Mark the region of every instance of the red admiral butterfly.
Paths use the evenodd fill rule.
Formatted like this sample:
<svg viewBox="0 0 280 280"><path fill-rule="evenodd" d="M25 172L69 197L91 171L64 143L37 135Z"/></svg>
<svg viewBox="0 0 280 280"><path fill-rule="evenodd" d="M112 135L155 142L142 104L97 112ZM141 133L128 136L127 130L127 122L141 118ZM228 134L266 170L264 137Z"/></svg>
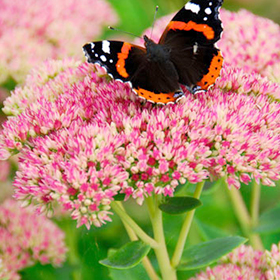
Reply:
<svg viewBox="0 0 280 280"><path fill-rule="evenodd" d="M109 75L116 79L126 82L130 82L133 89L139 96L151 102L166 104L175 102L184 95L182 90L180 84L185 86L192 93L203 90L206 91L210 86L214 84L220 73L222 67L223 59L219 49L215 48L215 43L219 40L222 32L222 24L219 18L219 8L221 7L223 0L191 0L177 13L168 25L162 35L158 44L153 41L144 34L145 48L125 42L117 41L101 41L89 43L82 47L89 63L97 63L106 68Z"/></svg>

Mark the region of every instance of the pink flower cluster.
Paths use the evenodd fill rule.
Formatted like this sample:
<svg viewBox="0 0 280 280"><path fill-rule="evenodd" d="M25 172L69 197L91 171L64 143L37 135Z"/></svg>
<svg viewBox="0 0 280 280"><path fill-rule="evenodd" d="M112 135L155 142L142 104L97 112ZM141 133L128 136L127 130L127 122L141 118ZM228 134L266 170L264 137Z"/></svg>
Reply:
<svg viewBox="0 0 280 280"><path fill-rule="evenodd" d="M115 81L111 81L102 68L70 59L59 61L49 61L33 70L22 87L18 87L4 103L4 112L10 116L0 135L0 158L4 160L14 153L21 152L18 172L14 183L17 199L29 201L36 200L41 206L42 211L47 210L53 201L57 201L78 221L78 225L99 226L110 220L110 205L116 194L123 193L127 198L132 197L141 205L145 197L154 193L172 196L176 187L187 182L196 183L209 179L226 178L228 185L239 188L241 183L247 183L254 179L265 185L273 186L275 181L280 179L280 102L280 85L258 74L259 57L250 62L251 71L227 60L215 85L209 92L192 95L186 91L185 96L178 104L163 106L155 106L149 103L145 103L135 96L128 85ZM232 25L240 19L223 12L225 25ZM162 25L162 19L156 25L154 36L156 37ZM271 26L272 31L267 33L266 40L270 40L271 33L275 32ZM258 17L252 16L251 21ZM253 27L259 29L261 25Z"/></svg>
<svg viewBox="0 0 280 280"><path fill-rule="evenodd" d="M28 0L24 1L18 0L0 0L0 38L1 42L0 49L0 85L11 78L17 83L23 82L30 69L44 60L50 58L62 58L75 55L82 59L83 54L81 48L86 41L90 41L100 35L104 27L110 24L115 24L117 20L116 14L105 0L33 0Z"/></svg>
<svg viewBox="0 0 280 280"><path fill-rule="evenodd" d="M208 267L205 272L202 272L189 280L254 280L275 280L280 279L280 244L277 245L273 244L270 251L255 251L252 247L243 245L236 249L231 253L222 259L218 265L212 268Z"/></svg>
<svg viewBox="0 0 280 280"><path fill-rule="evenodd" d="M238 12L232 12L222 9L221 10L221 18L224 30L220 41L218 41L218 45L221 50L224 57L224 61L232 67L237 67L242 69L247 72L259 73L263 76L267 76L272 81L280 83L280 26L272 21L268 19L257 16L246 10L241 10ZM152 36L155 41L158 41L164 29L173 16L174 15L168 15L158 20L155 25ZM149 35L152 33L150 28L143 33ZM143 40L137 39L136 43L143 43Z"/></svg>
<svg viewBox="0 0 280 280"><path fill-rule="evenodd" d="M172 196L177 184L187 182L196 183L208 179L226 177L229 185L239 188L241 183L249 183L253 178L265 185L274 185L273 181L280 180L280 124L279 120L280 108L280 86L256 74L247 74L239 69L233 69L225 65L220 77L213 89L205 93L191 95L186 90L186 96L178 104L163 106L155 106L149 103L144 104L131 90L129 85L116 81L110 81L102 68L86 63L79 63L72 60L47 62L32 73L23 87L17 88L5 102L4 111L11 116L3 126L3 131L0 137L0 158L5 159L15 152L21 152L18 172L14 183L17 199L30 201L34 199L42 205L57 201L66 209L70 211L73 218L78 220L78 225L91 225L100 226L110 219L110 205L117 193L124 193L126 198L133 197L140 205L145 197L154 193ZM44 211L48 206L42 206Z"/></svg>
<svg viewBox="0 0 280 280"><path fill-rule="evenodd" d="M2 259L0 259L0 279L9 280L19 280L21 279L20 275L16 272L14 271L10 271L5 267L4 267Z"/></svg>
<svg viewBox="0 0 280 280"><path fill-rule="evenodd" d="M20 279L18 273L16 272L37 262L44 264L50 263L56 266L62 264L65 259L66 248L64 242L64 233L52 222L43 216L40 216L34 212L34 207L21 208L19 203L11 199L7 199L0 207L0 278L13 280Z"/></svg>
<svg viewBox="0 0 280 280"><path fill-rule="evenodd" d="M221 41L218 44L224 56L226 62L230 63L234 67L239 67L248 72L255 72L267 77L271 80L280 83L280 26L272 21L268 19L257 16L245 10L240 10L238 13L221 10L221 19L223 23L224 29Z"/></svg>

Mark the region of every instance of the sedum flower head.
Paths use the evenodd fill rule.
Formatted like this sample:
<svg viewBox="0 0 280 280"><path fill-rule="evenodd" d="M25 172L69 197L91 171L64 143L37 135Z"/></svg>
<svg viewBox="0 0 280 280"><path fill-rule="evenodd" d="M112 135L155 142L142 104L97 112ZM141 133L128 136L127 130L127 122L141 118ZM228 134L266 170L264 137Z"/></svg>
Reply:
<svg viewBox="0 0 280 280"><path fill-rule="evenodd" d="M247 74L239 69L233 69L225 65L220 78L212 89L205 93L191 94L186 91L185 98L176 104L163 106L144 103L135 96L128 85L109 79L102 68L86 63L82 63L71 60L47 62L32 73L23 87L18 87L5 102L4 112L11 116L3 126L3 131L0 137L0 158L5 159L15 152L20 152L19 169L14 183L17 199L29 201L36 200L41 206L41 211L48 210L51 203L56 201L69 211L79 224L100 226L110 219L110 205L116 195L120 193L125 194L126 199L131 197L141 204L144 198L154 193L172 196L177 186L186 182L196 183L205 180L226 177L229 185L239 188L241 182L248 184L253 178L265 185L274 186L274 181L280 179L280 136L279 132L280 94L280 86L257 74Z"/></svg>
<svg viewBox="0 0 280 280"><path fill-rule="evenodd" d="M66 248L64 242L64 233L52 222L46 218L35 213L33 207L21 208L19 203L11 199L7 199L0 207L0 273L1 279L20 279L17 271L34 264L37 262L44 264L50 263L56 266L62 264L65 259Z"/></svg>
<svg viewBox="0 0 280 280"><path fill-rule="evenodd" d="M6 268L4 267L2 259L0 259L0 279L7 280L19 280L21 279L20 275L16 272L14 271L10 271Z"/></svg>
<svg viewBox="0 0 280 280"><path fill-rule="evenodd" d="M233 66L242 68L244 71L260 73L261 75L266 76L270 79L279 83L280 83L280 73L279 69L280 65L280 26L272 21L268 19L257 16L246 10L240 10L238 13L221 10L221 17L224 27L222 39L219 43L219 45L227 62Z"/></svg>
<svg viewBox="0 0 280 280"><path fill-rule="evenodd" d="M212 268L208 267L205 272L202 272L189 280L223 280L227 279L232 280L275 280L279 279L280 275L280 245L273 244L270 251L266 250L265 252L260 251L256 251L250 246L243 245L233 251L233 252L222 258L218 265Z"/></svg>
<svg viewBox="0 0 280 280"><path fill-rule="evenodd" d="M116 15L109 4L104 0L66 0L62 1L50 0L28 0L24 1L18 0L0 0L0 38L1 42L0 49L0 85L6 82L11 78L17 83L23 82L26 75L30 69L48 58L61 58L74 55L82 58L81 46L86 42L100 35L103 28L109 24L115 24L117 20Z"/></svg>

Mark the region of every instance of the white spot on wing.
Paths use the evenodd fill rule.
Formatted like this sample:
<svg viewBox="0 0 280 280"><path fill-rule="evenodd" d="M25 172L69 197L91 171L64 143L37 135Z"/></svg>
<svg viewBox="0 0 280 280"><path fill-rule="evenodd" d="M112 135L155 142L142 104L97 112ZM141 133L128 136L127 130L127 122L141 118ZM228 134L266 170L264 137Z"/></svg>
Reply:
<svg viewBox="0 0 280 280"><path fill-rule="evenodd" d="M92 51L93 51L93 50L95 46L95 44L94 43L90 43Z"/></svg>
<svg viewBox="0 0 280 280"><path fill-rule="evenodd" d="M95 53L95 57L98 57L98 55L99 54Z"/></svg>
<svg viewBox="0 0 280 280"><path fill-rule="evenodd" d="M196 42L193 47L193 53L196 54L198 50L198 46Z"/></svg>
<svg viewBox="0 0 280 280"><path fill-rule="evenodd" d="M188 10L192 11L194 13L198 14L200 10L200 6L197 4L191 3L193 2L189 2L185 5L185 9Z"/></svg>
<svg viewBox="0 0 280 280"><path fill-rule="evenodd" d="M110 42L106 40L102 41L102 49L104 53L106 53L110 54Z"/></svg>
<svg viewBox="0 0 280 280"><path fill-rule="evenodd" d="M206 20L209 18L205 17L203 19L204 21L208 21Z"/></svg>
<svg viewBox="0 0 280 280"><path fill-rule="evenodd" d="M205 9L205 13L209 15L212 13L211 9L209 7Z"/></svg>
<svg viewBox="0 0 280 280"><path fill-rule="evenodd" d="M113 59L110 59L109 62L112 63L113 63Z"/></svg>
<svg viewBox="0 0 280 280"><path fill-rule="evenodd" d="M106 62L107 60L107 58L103 55L101 55L100 58L103 62Z"/></svg>

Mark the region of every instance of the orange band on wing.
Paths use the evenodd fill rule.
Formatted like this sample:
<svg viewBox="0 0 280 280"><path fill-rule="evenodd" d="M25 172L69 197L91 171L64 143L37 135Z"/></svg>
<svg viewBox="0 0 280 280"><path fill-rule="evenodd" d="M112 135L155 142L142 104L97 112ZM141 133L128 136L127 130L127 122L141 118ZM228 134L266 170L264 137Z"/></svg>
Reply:
<svg viewBox="0 0 280 280"><path fill-rule="evenodd" d="M126 70L125 67L125 61L127 58L131 49L132 45L128 43L124 42L120 53L118 53L118 60L116 64L116 69L119 74L123 77L125 78L129 77L129 75Z"/></svg>
<svg viewBox="0 0 280 280"><path fill-rule="evenodd" d="M167 29L170 30L170 29L175 30L183 30L187 31L192 30L199 32L202 32L205 37L209 40L214 39L215 35L214 29L205 24L198 24L192 21L187 22L187 23L179 21L171 21L168 26Z"/></svg>
<svg viewBox="0 0 280 280"><path fill-rule="evenodd" d="M156 103L161 103L165 104L169 103L173 103L175 102L177 98L174 98L174 92L166 93L156 93L146 90L142 88L137 88L139 89L134 89L139 96L144 98L149 101Z"/></svg>
<svg viewBox="0 0 280 280"><path fill-rule="evenodd" d="M220 51L219 51L217 55L214 56L209 67L208 72L207 74L203 76L203 78L196 84L199 85L203 90L207 90L209 87L210 86L214 84L217 78L220 74L223 62L223 58Z"/></svg>

